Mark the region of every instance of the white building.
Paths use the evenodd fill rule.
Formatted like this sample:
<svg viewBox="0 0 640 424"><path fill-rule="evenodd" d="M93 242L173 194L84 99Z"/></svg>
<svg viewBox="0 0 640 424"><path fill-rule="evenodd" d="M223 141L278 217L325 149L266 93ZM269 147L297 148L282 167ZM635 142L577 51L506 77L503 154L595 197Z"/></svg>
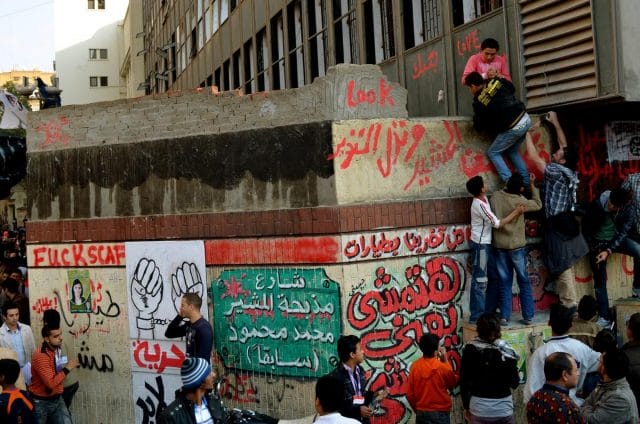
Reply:
<svg viewBox="0 0 640 424"><path fill-rule="evenodd" d="M122 62L122 24L128 5L128 0L55 0L54 7L55 29L55 50L56 70L62 95L62 105L82 104L116 99L126 97L126 89L120 81L120 66Z"/></svg>

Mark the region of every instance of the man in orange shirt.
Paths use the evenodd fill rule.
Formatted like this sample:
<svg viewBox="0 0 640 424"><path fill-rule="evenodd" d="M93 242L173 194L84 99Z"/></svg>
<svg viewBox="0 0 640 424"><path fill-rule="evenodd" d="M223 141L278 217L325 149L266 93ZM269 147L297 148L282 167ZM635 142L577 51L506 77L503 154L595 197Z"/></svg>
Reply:
<svg viewBox="0 0 640 424"><path fill-rule="evenodd" d="M452 406L451 397L447 390L455 387L458 381L458 377L453 371L447 359L447 354L444 347L439 347L439 337L433 334L425 334L420 339L419 344L423 357L414 362L410 368L407 394L407 398L412 408L416 413L416 424L448 424L450 420L450 413Z"/></svg>
<svg viewBox="0 0 640 424"><path fill-rule="evenodd" d="M79 366L78 361L57 354L62 343L62 332L58 325L45 325L42 329L43 342L41 348L34 352L32 358L32 383L28 388L34 400L34 408L40 424L46 423L50 418L52 422L67 424L73 424L69 412L62 398L63 388L63 382L67 374Z"/></svg>

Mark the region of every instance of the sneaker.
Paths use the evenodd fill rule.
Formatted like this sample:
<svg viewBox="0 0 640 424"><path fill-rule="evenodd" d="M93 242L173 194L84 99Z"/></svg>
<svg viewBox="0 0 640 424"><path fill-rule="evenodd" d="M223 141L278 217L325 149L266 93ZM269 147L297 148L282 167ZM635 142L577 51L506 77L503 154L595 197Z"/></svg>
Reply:
<svg viewBox="0 0 640 424"><path fill-rule="evenodd" d="M509 320L505 319L506 318L501 318L500 321L500 325L503 326L509 326Z"/></svg>
<svg viewBox="0 0 640 424"><path fill-rule="evenodd" d="M522 322L525 325L531 325L532 323L532 319L523 319Z"/></svg>
<svg viewBox="0 0 640 424"><path fill-rule="evenodd" d="M612 327L612 322L601 317L597 320L596 324L602 328L602 329L606 329L610 330Z"/></svg>
<svg viewBox="0 0 640 424"><path fill-rule="evenodd" d="M636 299L640 298L640 289L634 288L632 288L632 298Z"/></svg>

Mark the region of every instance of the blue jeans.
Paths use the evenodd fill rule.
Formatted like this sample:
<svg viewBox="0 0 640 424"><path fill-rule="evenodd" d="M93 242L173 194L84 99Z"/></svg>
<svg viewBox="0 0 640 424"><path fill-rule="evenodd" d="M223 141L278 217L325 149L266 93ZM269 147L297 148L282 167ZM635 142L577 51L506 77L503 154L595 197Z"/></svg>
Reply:
<svg viewBox="0 0 640 424"><path fill-rule="evenodd" d="M34 408L39 424L73 424L68 410L61 396L54 400L47 400L35 399L33 400Z"/></svg>
<svg viewBox="0 0 640 424"><path fill-rule="evenodd" d="M527 268L527 263L526 248L521 248L509 250L505 249L494 249L496 261L496 268L498 275L498 282L500 313L501 318L508 320L510 319L512 310L512 290L513 272L515 271L516 278L519 288L519 294L523 320L531 320L534 315L534 306L532 288L528 275Z"/></svg>
<svg viewBox="0 0 640 424"><path fill-rule="evenodd" d="M525 140L525 136L532 124L529 115L525 113L524 118L519 125L516 125L508 130L498 134L493 142L487 151L487 155L495 167L501 179L505 182L511 177L512 173L506 164L502 155L505 153L519 174L523 177L525 185L529 185L529 175L527 167L522 157L519 152L519 148Z"/></svg>
<svg viewBox="0 0 640 424"><path fill-rule="evenodd" d="M450 412L426 411L416 411L416 424L450 424Z"/></svg>
<svg viewBox="0 0 640 424"><path fill-rule="evenodd" d="M470 294L470 315L469 322L475 322L485 312L485 295L487 288L487 271L488 259L491 254L491 244L479 244L469 240L473 262L473 267Z"/></svg>
<svg viewBox="0 0 640 424"><path fill-rule="evenodd" d="M598 304L599 316L607 320L610 320L608 293L607 288L607 272L606 268L607 262L606 260L596 264L596 255L606 247L606 243L602 245L602 249L597 246L592 248L589 255L589 260L593 275L595 296ZM626 237L614 252L626 254L633 257L634 269L633 287L635 292L640 290L640 243L628 237Z"/></svg>
<svg viewBox="0 0 640 424"><path fill-rule="evenodd" d="M496 314L501 301L500 298L501 293L498 287L499 283L498 274L496 266L495 248L491 248L491 253L488 258L487 271L488 279L485 300L485 312ZM511 298L511 294L509 294L509 298Z"/></svg>

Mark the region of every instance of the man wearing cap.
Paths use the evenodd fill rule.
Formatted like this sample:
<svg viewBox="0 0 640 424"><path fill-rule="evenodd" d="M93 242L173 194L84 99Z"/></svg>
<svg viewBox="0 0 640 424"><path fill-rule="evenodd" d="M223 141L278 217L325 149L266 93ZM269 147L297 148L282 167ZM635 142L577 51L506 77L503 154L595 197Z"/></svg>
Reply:
<svg viewBox="0 0 640 424"><path fill-rule="evenodd" d="M208 362L202 358L190 357L183 362L180 373L183 385L181 390L177 392L176 399L161 412L157 420L157 424L210 424L226 422L220 399L213 394L215 376Z"/></svg>

